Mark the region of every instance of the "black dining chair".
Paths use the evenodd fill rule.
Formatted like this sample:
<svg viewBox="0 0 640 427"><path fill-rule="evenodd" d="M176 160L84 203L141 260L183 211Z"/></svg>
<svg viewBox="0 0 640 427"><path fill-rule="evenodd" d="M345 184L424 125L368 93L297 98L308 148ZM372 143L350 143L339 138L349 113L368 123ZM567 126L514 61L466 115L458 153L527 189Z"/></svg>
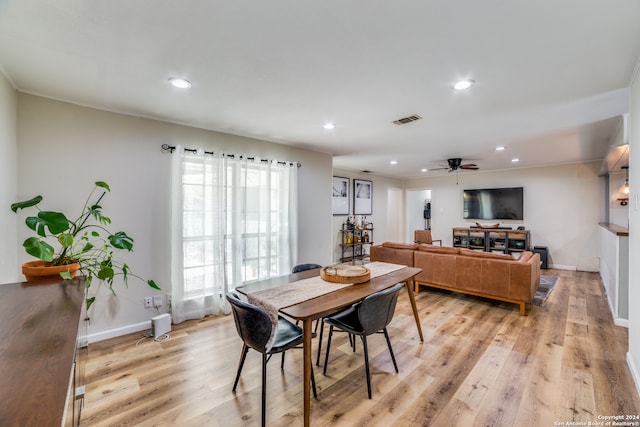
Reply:
<svg viewBox="0 0 640 427"><path fill-rule="evenodd" d="M315 323L314 330L314 336L318 334L318 329L320 326L320 337L318 345L316 365L319 366L322 345L322 341L324 328L324 319L317 319ZM295 273L323 267L321 265L313 263L307 263L303 264L300 264L293 267L292 273ZM355 340L353 340L353 336L349 335L350 341L354 347L355 352ZM296 321L296 325L298 325L300 321Z"/></svg>
<svg viewBox="0 0 640 427"><path fill-rule="evenodd" d="M387 330L387 326L393 318L399 291L404 287L404 283L399 283L392 287L368 296L360 302L336 314L324 318L324 322L330 325L323 373L326 374L332 335L335 328L353 335L357 335L362 338L368 393L369 400L372 396L367 340L367 336L380 332L384 334L396 373L399 372ZM351 347L355 350L355 345Z"/></svg>
<svg viewBox="0 0 640 427"><path fill-rule="evenodd" d="M292 273L296 273L304 271L322 267L321 265L312 263L304 263L306 264L301 264L297 265L292 268Z"/></svg>
<svg viewBox="0 0 640 427"><path fill-rule="evenodd" d="M303 333L302 329L279 315L275 338L271 348L266 348L272 332L273 324L268 314L260 307L241 300L238 294L230 291L226 296L226 300L230 303L237 331L243 342L243 346L236 376L232 390L235 393L248 350L252 348L262 354L262 426L265 427L266 415L266 365L273 354L282 353L281 370L284 366L285 351L303 343ZM317 398L315 379L312 371L311 379L314 398Z"/></svg>
<svg viewBox="0 0 640 427"><path fill-rule="evenodd" d="M319 268L323 267L321 265L313 263L306 263L304 264L299 264L293 267L292 269L292 273L297 273L313 269ZM314 328L314 334L317 334L318 327L320 319L317 319ZM300 322L296 321L296 325L300 324L298 323Z"/></svg>

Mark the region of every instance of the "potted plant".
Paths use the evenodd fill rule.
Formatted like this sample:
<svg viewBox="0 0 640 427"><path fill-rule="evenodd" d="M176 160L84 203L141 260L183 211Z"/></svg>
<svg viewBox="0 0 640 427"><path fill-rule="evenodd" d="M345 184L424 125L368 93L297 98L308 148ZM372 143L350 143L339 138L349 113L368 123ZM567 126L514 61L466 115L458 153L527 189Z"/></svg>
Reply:
<svg viewBox="0 0 640 427"><path fill-rule="evenodd" d="M35 207L38 211L37 215L27 217L25 221L28 228L34 231L38 235L27 238L23 244L27 253L39 259L24 263L22 268L27 280L43 275L35 270L44 271L54 276L58 275L64 279L71 279L76 271L85 276L87 293L94 278L107 283L111 292L115 295L113 283L115 277L122 276L124 283L128 286L128 277L132 276L142 280L139 276L132 274L128 265L117 261L113 256L119 251L133 251L133 239L121 230L113 234L105 227L111 223L111 219L103 214L100 202L110 188L106 182L98 181L87 198L79 216L71 221L64 213L41 210L38 205L43 199L41 195L28 200L12 204L11 208L15 213L20 209ZM57 251L46 239L55 238L60 247ZM87 309L95 302L95 296L87 297ZM152 288L161 290L152 279L146 282ZM101 192L94 203L90 203L96 192Z"/></svg>

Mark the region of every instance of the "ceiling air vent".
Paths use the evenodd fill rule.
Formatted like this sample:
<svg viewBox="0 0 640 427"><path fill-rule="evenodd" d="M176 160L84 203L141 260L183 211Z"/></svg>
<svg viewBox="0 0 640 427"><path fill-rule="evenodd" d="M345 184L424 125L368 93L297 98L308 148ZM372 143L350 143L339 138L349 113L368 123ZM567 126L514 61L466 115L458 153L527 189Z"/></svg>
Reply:
<svg viewBox="0 0 640 427"><path fill-rule="evenodd" d="M416 121L422 119L422 117L418 115L413 115L393 121L393 123L397 125L401 125Z"/></svg>

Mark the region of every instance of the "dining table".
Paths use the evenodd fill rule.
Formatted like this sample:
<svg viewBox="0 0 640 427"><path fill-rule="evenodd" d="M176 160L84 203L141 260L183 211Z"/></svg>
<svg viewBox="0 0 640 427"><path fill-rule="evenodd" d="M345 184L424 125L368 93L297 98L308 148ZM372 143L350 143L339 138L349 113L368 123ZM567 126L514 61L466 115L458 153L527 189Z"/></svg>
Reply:
<svg viewBox="0 0 640 427"><path fill-rule="evenodd" d="M310 426L311 403L310 398L311 389L313 321L345 309L374 293L391 287L398 283L404 283L406 288L420 339L424 341L413 289L413 279L422 269L407 266L380 262L374 262L363 265L371 270L371 278L366 282L355 284L338 284L325 281L320 278L322 268L318 268L245 284L235 289L246 295L250 302L257 303L265 309L275 311L288 317L302 322L303 334L303 399L304 427Z"/></svg>

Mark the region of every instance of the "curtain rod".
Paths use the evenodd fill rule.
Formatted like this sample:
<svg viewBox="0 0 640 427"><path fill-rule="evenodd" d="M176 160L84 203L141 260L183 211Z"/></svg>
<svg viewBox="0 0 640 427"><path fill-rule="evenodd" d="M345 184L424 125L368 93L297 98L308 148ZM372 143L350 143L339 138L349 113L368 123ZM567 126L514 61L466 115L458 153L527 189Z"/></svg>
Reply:
<svg viewBox="0 0 640 427"><path fill-rule="evenodd" d="M166 144L162 144L161 148L163 152L168 152L173 153L177 147ZM298 168L302 166L302 164L298 163L282 161L275 161L277 164L293 166L296 165ZM198 149L190 148L184 148L184 152L196 153ZM233 154L222 154L226 157L230 158L235 159L236 156ZM215 153L212 151L204 151L204 154L208 154L212 155ZM247 160L255 161L255 157L246 157ZM267 162L271 160L265 159L261 159L261 162ZM241 159L244 157L241 155L237 157Z"/></svg>

